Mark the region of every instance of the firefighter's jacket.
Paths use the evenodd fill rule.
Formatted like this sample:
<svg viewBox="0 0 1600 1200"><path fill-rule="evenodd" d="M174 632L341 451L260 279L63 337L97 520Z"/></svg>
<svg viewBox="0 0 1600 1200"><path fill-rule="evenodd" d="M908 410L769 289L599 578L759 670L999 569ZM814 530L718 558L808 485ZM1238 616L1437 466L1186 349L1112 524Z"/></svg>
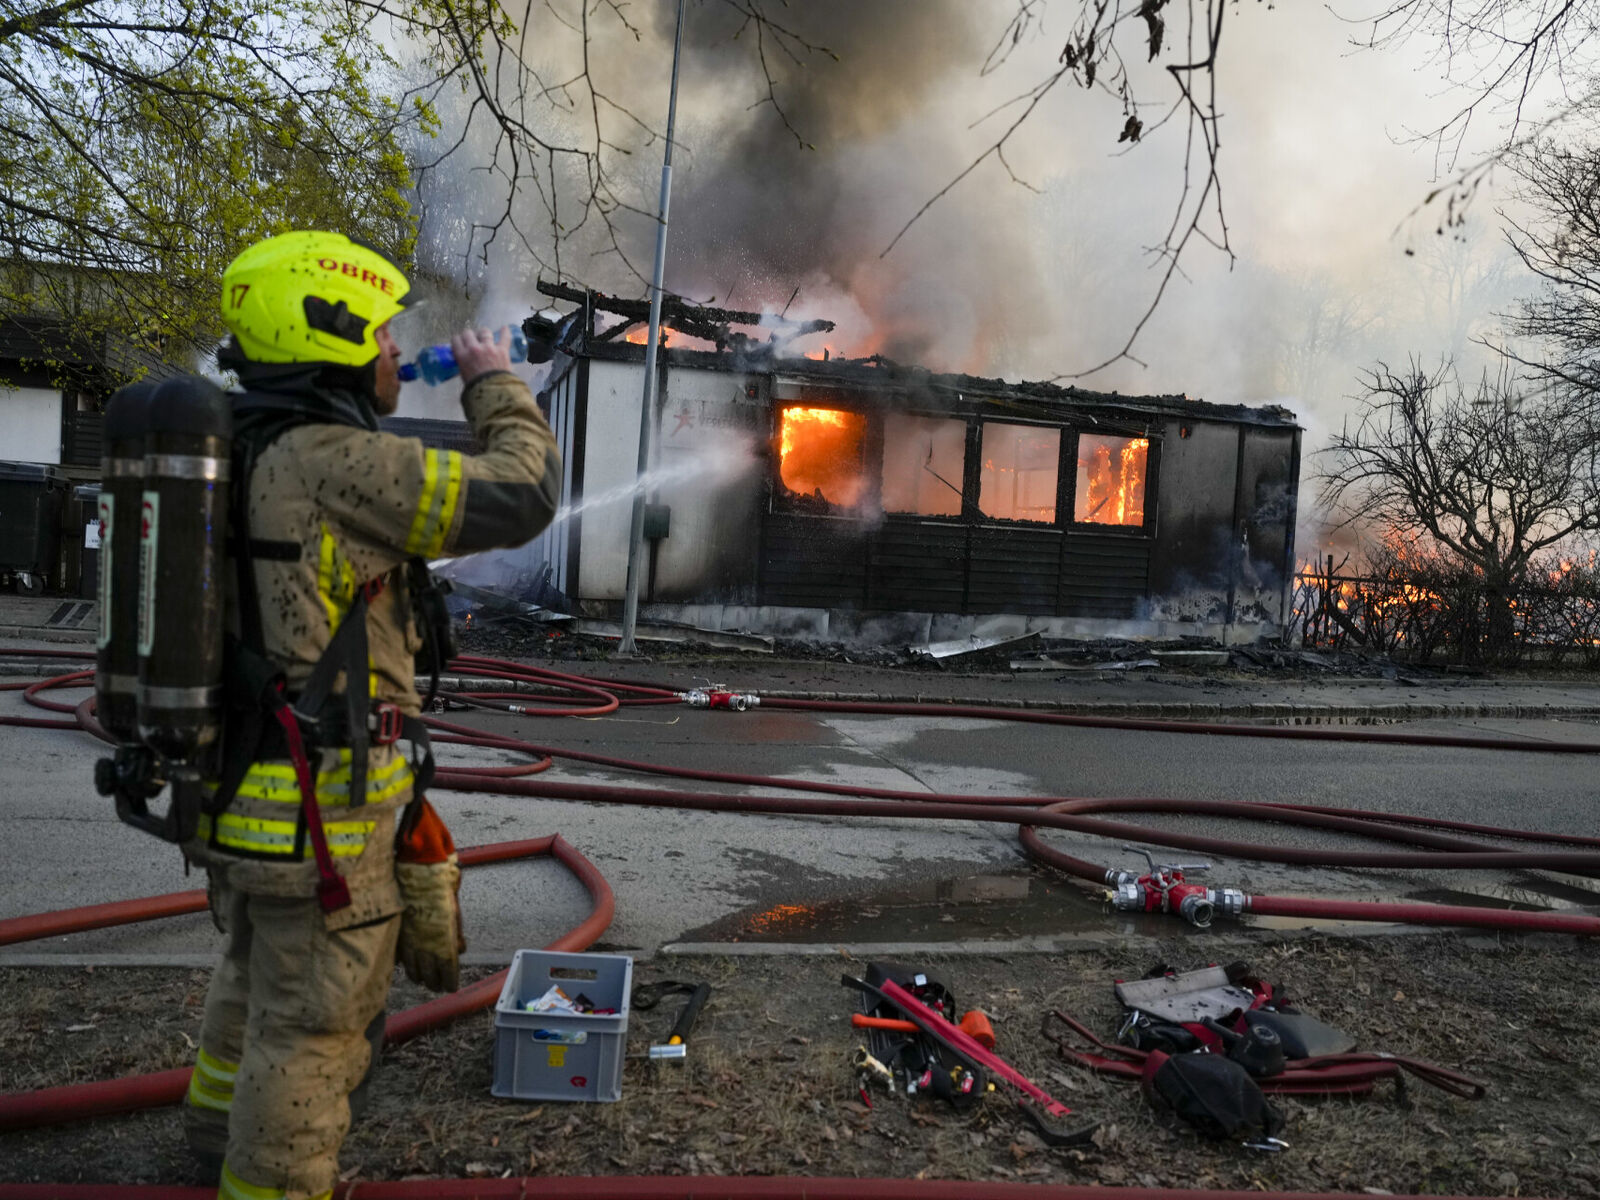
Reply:
<svg viewBox="0 0 1600 1200"><path fill-rule="evenodd" d="M508 372L493 372L471 381L462 399L464 411L485 452L475 456L425 448L420 441L338 423L299 424L278 436L259 456L250 480L249 531L252 547L283 547L252 559L265 654L285 674L291 698L305 682L364 584L383 581L369 601L367 624L372 702L392 702L408 715L420 714L413 656L423 644L405 582L405 563L413 556L432 558L523 544L550 523L559 499L561 467L553 435L525 383ZM401 906L392 866L396 813L411 797L413 774L402 743L369 746L365 797L350 797L350 750L323 749L315 789L332 858L350 885L353 903L330 920L330 928L352 925L398 912ZM202 816L199 836L184 847L192 861L227 872L228 884L243 891L282 896L311 896L318 882L314 854L303 827L299 791L290 761L253 762L231 804L217 817Z"/></svg>

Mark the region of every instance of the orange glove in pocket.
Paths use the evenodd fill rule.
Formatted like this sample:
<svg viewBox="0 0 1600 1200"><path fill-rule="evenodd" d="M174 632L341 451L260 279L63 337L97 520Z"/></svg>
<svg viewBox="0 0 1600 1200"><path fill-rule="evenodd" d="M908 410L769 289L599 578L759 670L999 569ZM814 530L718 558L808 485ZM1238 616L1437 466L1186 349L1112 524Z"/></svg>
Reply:
<svg viewBox="0 0 1600 1200"><path fill-rule="evenodd" d="M459 987L459 954L466 948L459 902L460 871L452 836L429 802L419 796L407 807L396 842L396 875L404 905L396 958L410 979L435 992L452 992Z"/></svg>

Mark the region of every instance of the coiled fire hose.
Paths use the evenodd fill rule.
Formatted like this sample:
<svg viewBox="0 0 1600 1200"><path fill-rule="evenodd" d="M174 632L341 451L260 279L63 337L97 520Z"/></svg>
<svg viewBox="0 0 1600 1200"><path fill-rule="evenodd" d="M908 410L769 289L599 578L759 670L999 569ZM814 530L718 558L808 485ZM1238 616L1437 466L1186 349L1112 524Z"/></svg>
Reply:
<svg viewBox="0 0 1600 1200"><path fill-rule="evenodd" d="M1131 798L962 797L679 768L555 748L433 719L438 741L525 753L531 761L510 766L440 769L435 788L704 810L923 819L930 817L1018 824L1029 856L1094 882L1108 882L1120 873L1054 851L1038 836L1041 826L1269 861L1337 866L1437 868L1538 867L1600 877L1600 838L1545 834L1425 818L1302 805ZM1257 727L1093 717L996 707L771 699L764 706L806 711L947 716L1176 733L1383 743L1547 753L1600 754L1600 745L1385 733L1370 730ZM859 1196L865 1183L879 1196L1087 1197L1090 1189L962 1182L951 1192L935 1181L786 1179L686 1181L569 1179L558 1193L540 1179L543 1195L634 1197ZM685 695L660 685L597 680L489 658L462 656L450 666L514 684L544 686L548 693L474 691L453 694L466 705L528 715L604 715L627 705L681 703ZM1321 901L1256 896L1239 911L1591 934L1600 933L1600 918L1574 914L1528 913L1420 904ZM0 1098L0 1130L175 1103L187 1085L187 1069ZM1411 851L1317 851L1158 831L1093 815L1136 811L1199 813L1342 831L1419 847ZM204 894L197 892L0 921L0 944L202 909ZM565 783L535 778L558 758L684 779L844 796L850 799L788 799ZM577 873L596 900L595 913L550 948L583 948L609 924L613 900L598 872L558 837L466 850L463 865L549 851ZM75 671L26 684L3 684L0 690L22 690L28 703L73 719L0 717L0 724L103 733L92 718L92 698L72 706L41 695L57 688L89 686L93 672ZM505 973L390 1018L385 1040L401 1041L494 1002ZM401 1184L358 1184L339 1190L345 1196L522 1195L529 1180L475 1181L429 1181L419 1190ZM0 1197L94 1195L182 1196L210 1194L196 1189L4 1186ZM1514 851L1455 834L1579 847L1560 851ZM1159 1195L1171 1200L1231 1197L1238 1193L1131 1189L1129 1196ZM11 650L0 657L90 658L88 652ZM574 706L561 693L589 701Z"/></svg>
<svg viewBox="0 0 1600 1200"><path fill-rule="evenodd" d="M1045 828L1271 862L1350 868L1467 869L1544 869L1600 877L1600 838L1526 831L1420 817L1296 804L1159 798L981 797L926 793L674 767L538 744L431 718L437 741L523 753L530 762L506 767L441 767L435 780L438 788L545 798L717 811L912 819L940 818L1017 824L1029 858L1097 884L1120 884L1139 893L1125 908L1181 912L1203 925L1218 911L1581 934L1600 934L1600 918L1584 914L1510 911L1463 906L1244 895L1231 889L1209 889L1156 873L1140 878L1055 850L1039 834ZM774 698L765 707L807 711L929 716L958 715L998 720L1250 737L1266 736L1487 749L1533 753L1600 754L1600 744L1532 742L1345 729L1262 727L1091 717L997 707L819 701ZM492 658L460 655L450 668L513 684L544 687L546 692L480 690L452 693L452 699L467 706L525 714L598 716L628 706L682 703L684 694L658 684L599 680ZM1261 844L1150 828L1099 815L1132 812L1204 815L1334 831L1414 847L1407 850L1336 851ZM561 782L536 777L558 758L673 778L753 788L818 793L841 799L783 798ZM75 717L59 724L100 733L87 700L74 706L41 695L55 687L88 686L86 670L20 685L31 704ZM1561 849L1514 850L1496 841L1540 841ZM42 651L41 656L80 657L72 652Z"/></svg>

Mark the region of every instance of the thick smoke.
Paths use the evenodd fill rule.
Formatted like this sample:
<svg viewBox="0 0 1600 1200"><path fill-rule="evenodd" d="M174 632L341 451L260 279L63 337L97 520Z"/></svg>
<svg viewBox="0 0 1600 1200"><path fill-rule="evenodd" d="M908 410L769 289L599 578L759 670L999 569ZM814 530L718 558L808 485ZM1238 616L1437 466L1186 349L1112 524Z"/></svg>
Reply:
<svg viewBox="0 0 1600 1200"><path fill-rule="evenodd" d="M896 230L938 185L934 182L953 160L927 117L946 108L955 84L977 78L985 50L982 6L955 0L878 4L818 0L780 10L801 40L830 48L837 58L812 51L797 64L769 45L764 56L775 76L772 103L761 102L764 81L752 61L749 28L734 41L738 15L722 5L697 7L690 23L684 70L693 102L685 139L695 147L673 198L673 266L691 287L719 291L730 304L782 309L799 288L791 314L820 315L836 297L853 297L870 317L872 329L850 331L873 344L837 346L847 352L880 351L894 358L951 367L982 365L965 352L980 312L1010 285L1027 297L1031 280L1023 244L993 223L973 197L961 197L963 246L946 258L949 274L930 273L915 252L880 258ZM978 259L990 264L985 281L964 274L965 265ZM921 130L908 145L907 130Z"/></svg>
<svg viewBox="0 0 1600 1200"><path fill-rule="evenodd" d="M1021 185L992 157L935 204L885 257L901 226L1001 135L1021 109L1009 102L1053 69L1074 3L1058 0L999 71L981 70L1015 0L822 0L761 6L794 37L760 31L723 0L689 2L666 282L669 290L701 301L839 321L836 334L812 337L799 348L887 356L937 369L1036 380L1083 370L1117 353L1153 295L1162 263L1147 250L1164 235L1184 180L1182 114L1160 128L1161 108L1146 110L1147 139L1134 148L1116 142L1122 116L1115 100L1066 81L1047 97L1006 150ZM1434 162L1424 149L1395 143L1390 130L1428 125L1441 107L1433 79L1393 56L1348 53L1348 28L1324 10L1287 11L1256 6L1230 25L1219 70L1223 181L1234 259L1196 242L1128 360L1082 380L1093 388L1188 395L1224 403L1282 403L1325 428L1343 417L1363 364L1471 351L1513 289L1494 263L1493 200L1480 199L1463 242L1395 229L1433 181ZM626 295L642 295L651 257L661 144L641 131L663 126L675 4L660 0L625 28L604 4L591 9L589 62L607 135L632 153L609 155L616 190L611 226L574 206L581 179L558 176L566 221L582 224L558 264L566 279ZM493 319L542 305L532 280L556 273L551 254L535 263L503 229L485 261L463 251L471 221L492 219L504 196L482 132L425 190L429 260L442 275L469 274L479 296L495 296ZM582 43L573 29L536 8L529 62L546 82L573 79ZM533 112L553 141L587 145L592 110L580 86L551 94L571 101ZM543 214L526 188L515 202L522 227L537 241ZM1173 95L1158 72L1143 94L1166 103ZM1488 286L1461 287L1463 272L1483 276Z"/></svg>

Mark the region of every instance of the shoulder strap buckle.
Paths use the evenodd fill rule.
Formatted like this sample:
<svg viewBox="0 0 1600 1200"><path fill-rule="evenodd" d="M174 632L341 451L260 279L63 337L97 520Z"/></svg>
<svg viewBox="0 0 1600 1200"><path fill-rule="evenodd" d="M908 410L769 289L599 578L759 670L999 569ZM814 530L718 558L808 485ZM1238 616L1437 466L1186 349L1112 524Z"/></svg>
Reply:
<svg viewBox="0 0 1600 1200"><path fill-rule="evenodd" d="M367 723L372 743L376 745L390 745L399 739L403 734L404 715L398 705L390 702L377 702L372 706Z"/></svg>

